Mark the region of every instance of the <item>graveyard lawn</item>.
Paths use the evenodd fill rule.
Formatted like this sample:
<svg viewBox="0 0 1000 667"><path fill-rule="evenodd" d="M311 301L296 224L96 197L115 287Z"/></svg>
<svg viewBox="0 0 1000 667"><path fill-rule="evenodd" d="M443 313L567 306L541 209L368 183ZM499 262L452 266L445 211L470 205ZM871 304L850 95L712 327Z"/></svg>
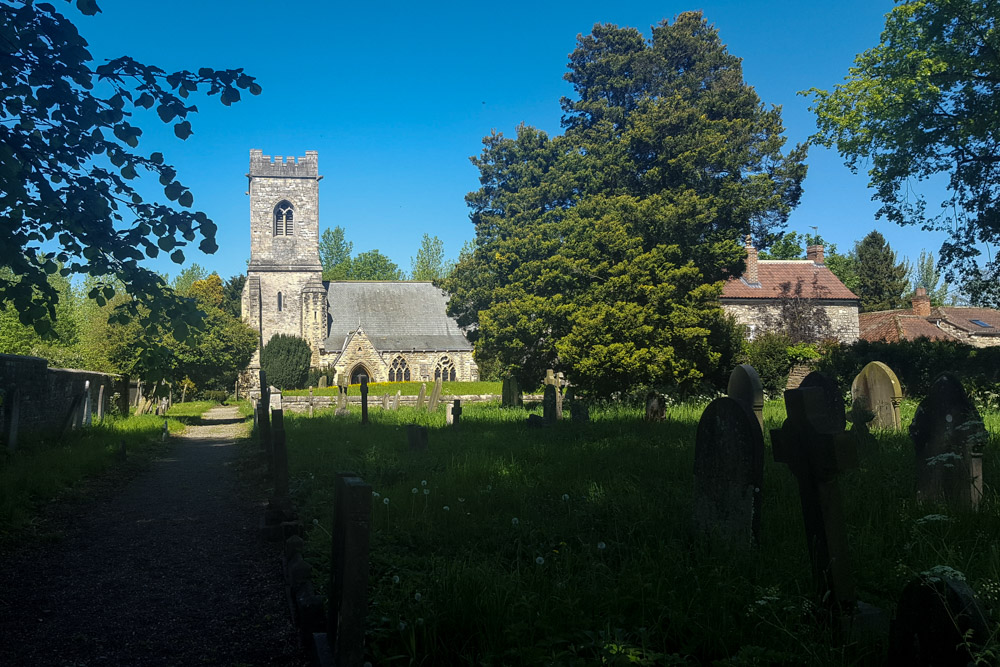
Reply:
<svg viewBox="0 0 1000 667"><path fill-rule="evenodd" d="M442 382L442 396L483 395L500 395L501 389L501 382L459 382ZM417 382L395 382L373 383L368 384L369 396L395 395L398 390L404 396L418 396L422 384L426 384L426 388L428 397L434 385L434 380L425 383ZM313 388L313 396L338 396L338 386L329 386L325 388ZM309 389L303 390L288 390L281 393L290 396L309 396ZM348 396L360 396L360 384L349 385Z"/></svg>
<svg viewBox="0 0 1000 667"><path fill-rule="evenodd" d="M165 417L153 415L131 416L126 418L108 415L102 423L96 423L90 427L73 431L62 437L25 437L18 444L17 451L0 453L0 547L39 532L39 518L46 504L72 492L87 493L82 482L112 468L135 471L164 449L161 439ZM209 402L175 404L166 419L170 434L183 432L186 422L196 418L215 403ZM120 445L125 442L126 458L122 463L120 456Z"/></svg>
<svg viewBox="0 0 1000 667"><path fill-rule="evenodd" d="M877 634L838 645L817 612L796 481L785 466L774 462L767 438L759 549L733 549L691 529L695 433L704 405L672 405L662 423L645 423L641 409L594 406L589 423L563 422L529 431L524 409L501 409L495 404L465 405L460 427L445 427L443 406L433 415L403 406L397 412L372 408L370 425L361 427L358 409L339 419L331 411L285 415L292 494L308 526L306 557L313 564L316 589L328 591L333 482L338 471L352 470L373 487L373 505L366 659L375 664L669 664L883 664L887 641ZM984 603L994 627L1000 617L1000 555L992 536L1000 535L1000 515L996 487L1000 472L997 414L985 418L992 434L983 465L988 491L981 512L958 514L914 501L913 447L905 432L880 432L859 447L860 466L840 476L858 598L891 611L903 587L918 573L949 568L962 572ZM428 449L423 452L408 450L406 424L428 426ZM785 415L782 402L768 402L764 411L765 433L780 426ZM903 402L904 430L912 418L916 404Z"/></svg>

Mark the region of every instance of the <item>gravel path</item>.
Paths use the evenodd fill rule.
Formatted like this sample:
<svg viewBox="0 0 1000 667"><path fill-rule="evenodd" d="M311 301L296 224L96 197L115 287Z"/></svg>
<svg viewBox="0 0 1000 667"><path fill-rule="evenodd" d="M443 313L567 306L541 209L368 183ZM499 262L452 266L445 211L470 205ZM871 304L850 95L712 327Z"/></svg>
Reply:
<svg viewBox="0 0 1000 667"><path fill-rule="evenodd" d="M255 531L263 509L241 492L233 465L237 456L234 438L244 435L246 428L235 407L216 407L205 414L203 425L189 427L164 457L153 461L151 468L105 497L86 505L85 512L66 528L66 538L56 543L28 548L0 564L0 665L305 665L283 596L278 552L260 542Z"/></svg>

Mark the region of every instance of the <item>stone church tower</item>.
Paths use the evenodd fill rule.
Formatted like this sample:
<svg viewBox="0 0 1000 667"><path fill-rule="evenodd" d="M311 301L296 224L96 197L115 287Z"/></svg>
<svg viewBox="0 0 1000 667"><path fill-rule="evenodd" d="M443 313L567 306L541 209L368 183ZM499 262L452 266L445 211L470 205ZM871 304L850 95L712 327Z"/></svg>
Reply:
<svg viewBox="0 0 1000 667"><path fill-rule="evenodd" d="M261 334L261 347L276 333L290 334L305 339L312 349L312 365L318 367L328 331L327 301L318 249L319 235L318 191L318 152L307 150L304 157L273 158L254 148L250 153L249 183L251 248L247 279L242 296L243 319ZM250 370L259 369L259 349L250 364ZM256 377L250 380L255 387Z"/></svg>

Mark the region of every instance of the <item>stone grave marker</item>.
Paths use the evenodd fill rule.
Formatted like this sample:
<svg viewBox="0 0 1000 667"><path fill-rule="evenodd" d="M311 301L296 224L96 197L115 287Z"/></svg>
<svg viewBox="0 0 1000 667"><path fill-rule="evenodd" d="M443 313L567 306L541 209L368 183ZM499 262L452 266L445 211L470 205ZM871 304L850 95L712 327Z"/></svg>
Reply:
<svg viewBox="0 0 1000 667"><path fill-rule="evenodd" d="M547 386L548 385L555 385L556 381L554 369L547 369L545 378L543 384Z"/></svg>
<svg viewBox="0 0 1000 667"><path fill-rule="evenodd" d="M19 426L19 417L21 398L20 388L15 388L13 392L4 398L4 411L6 420L5 429L6 442L8 451L13 452L16 450L18 442Z"/></svg>
<svg viewBox="0 0 1000 667"><path fill-rule="evenodd" d="M310 387L309 392L308 413L309 417L313 417L314 411L314 392L312 387Z"/></svg>
<svg viewBox="0 0 1000 667"><path fill-rule="evenodd" d="M102 384L99 388L98 396L97 409L97 418L99 422L103 421L105 411L104 407L105 403L105 395L106 385Z"/></svg>
<svg viewBox="0 0 1000 667"><path fill-rule="evenodd" d="M393 411L397 411L399 407L401 395L401 390L397 390L397 391L393 398L391 408Z"/></svg>
<svg viewBox="0 0 1000 667"><path fill-rule="evenodd" d="M271 472L274 484L274 491L275 497L280 499L287 498L289 489L288 467L285 430L283 424L283 409L272 410L272 419L273 427L271 436L272 440Z"/></svg>
<svg viewBox="0 0 1000 667"><path fill-rule="evenodd" d="M647 394L646 400L645 421L656 421L654 422L664 421L665 417L665 413L666 401L664 395L653 392Z"/></svg>
<svg viewBox="0 0 1000 667"><path fill-rule="evenodd" d="M435 412L441 397L442 387L442 378L438 377L435 381L428 404L428 412Z"/></svg>
<svg viewBox="0 0 1000 667"><path fill-rule="evenodd" d="M318 384L318 388L322 389L327 388L328 384L328 378L326 374L319 376Z"/></svg>
<svg viewBox="0 0 1000 667"><path fill-rule="evenodd" d="M390 397L387 393L382 395L381 405L383 410L389 410L389 405Z"/></svg>
<svg viewBox="0 0 1000 667"><path fill-rule="evenodd" d="M888 664L892 667L962 667L974 664L973 650L983 647L991 634L989 622L973 592L966 582L948 577L925 574L907 584L902 591L897 607L897 613L890 630Z"/></svg>
<svg viewBox="0 0 1000 667"><path fill-rule="evenodd" d="M836 382L820 372L812 371L805 376L799 385L800 388L809 387L815 387L822 390L823 402L827 406L823 418L831 421L831 428L842 430L846 429L846 410L843 392Z"/></svg>
<svg viewBox="0 0 1000 667"><path fill-rule="evenodd" d="M563 396L564 388L568 385L566 384L563 372L560 372L556 374L555 388L556 386L556 420L563 420L563 402L564 394Z"/></svg>
<svg viewBox="0 0 1000 667"><path fill-rule="evenodd" d="M589 421L589 404L583 399L577 397L573 386L566 389L565 402L568 407L572 422L585 422Z"/></svg>
<svg viewBox="0 0 1000 667"><path fill-rule="evenodd" d="M727 390L728 396L740 402L743 406L754 414L762 431L764 427L763 417L764 395L762 384L758 374L750 364L742 364L735 367L729 378Z"/></svg>
<svg viewBox="0 0 1000 667"><path fill-rule="evenodd" d="M983 494L982 459L988 435L980 415L958 379L950 373L944 373L935 380L928 394L919 405L908 430L915 447L918 500L944 501L959 509L977 510Z"/></svg>
<svg viewBox="0 0 1000 667"><path fill-rule="evenodd" d="M362 417L361 424L369 424L368 407L368 395L369 391L368 386L368 379L366 375L360 375L360 382L361 404Z"/></svg>
<svg viewBox="0 0 1000 667"><path fill-rule="evenodd" d="M271 410L283 410L282 395L282 391L273 387L269 389L269 406Z"/></svg>
<svg viewBox="0 0 1000 667"><path fill-rule="evenodd" d="M860 416L862 410L872 413L873 417L868 426L880 429L898 430L901 428L900 405L902 398L901 386L895 374L885 363L873 361L864 367L854 380L851 387L852 403L852 419Z"/></svg>
<svg viewBox="0 0 1000 667"><path fill-rule="evenodd" d="M513 401L511 395L511 377L504 377L502 381L501 398L501 407L506 408L513 406Z"/></svg>
<svg viewBox="0 0 1000 667"><path fill-rule="evenodd" d="M543 398L543 419L546 424L553 424L556 420L557 390L554 384L545 384Z"/></svg>
<svg viewBox="0 0 1000 667"><path fill-rule="evenodd" d="M416 406L418 410L423 410L426 397L426 383L422 383L418 393Z"/></svg>
<svg viewBox="0 0 1000 667"><path fill-rule="evenodd" d="M857 608L844 518L837 476L843 471L857 466L857 455L854 441L844 431L845 420L842 400L836 391L836 402L831 399L830 389L837 386L818 373L811 373L809 377L817 375L808 386L804 380L800 388L784 391L787 417L780 430L771 430L772 449L775 462L786 464L798 482L810 559L818 597L834 610L853 612Z"/></svg>
<svg viewBox="0 0 1000 667"><path fill-rule="evenodd" d="M743 402L729 396L716 398L704 410L698 425L695 448L693 517L696 531L703 534L716 535L728 543L741 548L748 548L759 543L764 460L764 445L763 434L754 415Z"/></svg>
<svg viewBox="0 0 1000 667"><path fill-rule="evenodd" d="M345 416L349 413L347 407L348 401L348 386L341 381L337 383L338 389L337 408L335 412L335 416Z"/></svg>
<svg viewBox="0 0 1000 667"><path fill-rule="evenodd" d="M448 419L448 424L456 426L460 424L460 420L463 410L461 406L461 399L455 399L450 407L449 406L446 412Z"/></svg>
<svg viewBox="0 0 1000 667"><path fill-rule="evenodd" d="M407 426L407 438L410 451L426 451L428 446L428 431L426 427L409 423Z"/></svg>

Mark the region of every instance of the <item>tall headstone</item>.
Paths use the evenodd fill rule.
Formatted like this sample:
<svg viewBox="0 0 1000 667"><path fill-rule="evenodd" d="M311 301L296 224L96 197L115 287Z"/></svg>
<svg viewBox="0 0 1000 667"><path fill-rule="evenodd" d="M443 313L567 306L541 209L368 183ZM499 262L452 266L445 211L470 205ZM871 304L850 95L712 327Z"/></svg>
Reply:
<svg viewBox="0 0 1000 667"><path fill-rule="evenodd" d="M764 395L762 383L756 370L750 364L742 364L735 367L729 378L727 390L728 396L736 400L755 415L757 421L762 431L764 427L763 417Z"/></svg>
<svg viewBox="0 0 1000 667"><path fill-rule="evenodd" d="M366 375L360 375L360 388L361 398L362 424L369 424L368 407L368 395L369 391L368 386L368 379Z"/></svg>
<svg viewBox="0 0 1000 667"><path fill-rule="evenodd" d="M92 405L90 387L90 380L85 381L82 400L82 417L81 422L83 426L90 426L92 423Z"/></svg>
<svg viewBox="0 0 1000 667"><path fill-rule="evenodd" d="M283 410L282 393L279 389L272 387L269 391L269 406L271 410Z"/></svg>
<svg viewBox="0 0 1000 667"><path fill-rule="evenodd" d="M318 381L318 388L322 389L327 388L328 384L328 378L326 374L321 375Z"/></svg>
<svg viewBox="0 0 1000 667"><path fill-rule="evenodd" d="M512 403L512 407L523 407L523 394L519 382L516 377L510 377L510 390Z"/></svg>
<svg viewBox="0 0 1000 667"><path fill-rule="evenodd" d="M764 446L763 435L753 413L740 401L731 397L720 397L712 401L704 411L698 425L695 448L693 517L696 530L702 534L715 534L732 545L745 548L759 543L764 460Z"/></svg>
<svg viewBox="0 0 1000 667"><path fill-rule="evenodd" d="M106 385L102 384L99 388L98 396L97 409L97 418L99 422L103 421L105 410L105 402L106 398L105 395Z"/></svg>
<svg viewBox="0 0 1000 667"><path fill-rule="evenodd" d="M851 386L852 404L852 414L857 415L861 409L874 414L868 426L873 428L893 430L901 429L900 405L902 398L901 386L895 373L883 362L873 361L866 365L855 378Z"/></svg>
<svg viewBox="0 0 1000 667"><path fill-rule="evenodd" d="M851 571L846 529L837 477L843 471L857 466L857 455L854 441L846 434L843 401L838 392L832 392L836 385L817 373L810 373L814 377L808 386L804 380L800 388L784 391L787 419L781 429L771 431L772 450L775 462L786 464L798 481L808 548L818 597L836 611L853 611L856 607L854 584Z"/></svg>
<svg viewBox="0 0 1000 667"><path fill-rule="evenodd" d="M426 427L414 424L406 425L408 444L410 451L426 451L428 446L428 431Z"/></svg>
<svg viewBox="0 0 1000 667"><path fill-rule="evenodd" d="M397 390L397 391L393 398L391 408L393 411L397 411L399 407L400 400L401 394L401 390Z"/></svg>
<svg viewBox="0 0 1000 667"><path fill-rule="evenodd" d="M418 410L423 410L426 397L426 383L421 383L421 385L418 393L416 406Z"/></svg>
<svg viewBox="0 0 1000 667"><path fill-rule="evenodd" d="M512 407L513 403L511 392L510 377L504 377L502 381L501 396L501 407L504 408Z"/></svg>
<svg viewBox="0 0 1000 667"><path fill-rule="evenodd" d="M309 392L308 413L309 417L313 417L314 411L314 392L312 387L310 387Z"/></svg>
<svg viewBox="0 0 1000 667"><path fill-rule="evenodd" d="M555 385L556 381L554 369L546 369L546 375L544 381L544 385Z"/></svg>
<svg viewBox="0 0 1000 667"><path fill-rule="evenodd" d="M565 378L563 373L561 372L556 374L555 382L556 392L556 420L563 420L563 392L566 386Z"/></svg>
<svg viewBox="0 0 1000 667"><path fill-rule="evenodd" d="M337 408L335 412L335 416L344 416L348 414L347 404L348 402L348 387L344 378L338 373L338 386Z"/></svg>
<svg viewBox="0 0 1000 667"><path fill-rule="evenodd" d="M389 408L390 395L386 393L382 395L381 404L382 409L387 411Z"/></svg>
<svg viewBox="0 0 1000 667"><path fill-rule="evenodd" d="M435 381L428 404L428 411L432 412L436 411L439 400L440 401L442 390L442 378L438 377Z"/></svg>
<svg viewBox="0 0 1000 667"><path fill-rule="evenodd" d="M651 392L647 394L646 401L645 420L658 422L665 420L665 410L666 404L665 397L661 394Z"/></svg>
<svg viewBox="0 0 1000 667"><path fill-rule="evenodd" d="M558 393L554 384L547 384L544 386L543 403L543 419L546 424L553 424L556 420L556 395Z"/></svg>
<svg viewBox="0 0 1000 667"><path fill-rule="evenodd" d="M967 395L960 381L952 374L944 373L934 381L928 394L919 405L909 428L909 432L915 448L916 460L917 495L920 500L945 501L959 509L977 509L983 494L982 467L983 452L988 441L988 434L978 411Z"/></svg>

